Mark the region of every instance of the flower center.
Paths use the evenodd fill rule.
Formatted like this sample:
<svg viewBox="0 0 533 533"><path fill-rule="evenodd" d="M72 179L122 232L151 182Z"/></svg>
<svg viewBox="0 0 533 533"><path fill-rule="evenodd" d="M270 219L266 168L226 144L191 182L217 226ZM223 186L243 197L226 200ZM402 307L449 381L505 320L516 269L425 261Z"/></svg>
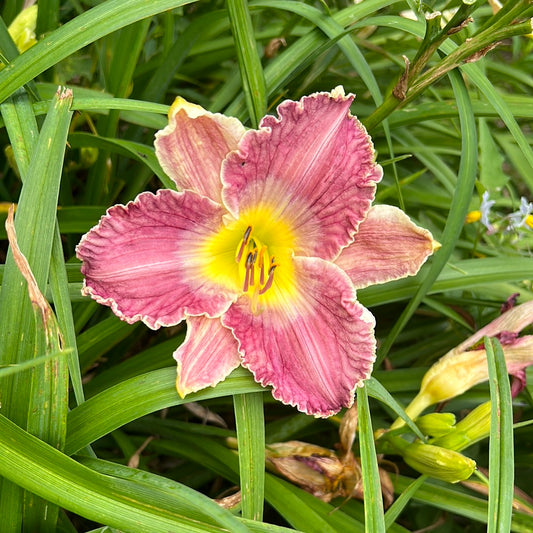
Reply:
<svg viewBox="0 0 533 533"><path fill-rule="evenodd" d="M259 312L264 306L277 305L293 292L295 285L292 255L296 238L290 227L273 208L263 205L248 210L240 215L239 219L227 223L212 237L207 240L203 249L205 260L204 274L227 288L250 298L253 313Z"/></svg>

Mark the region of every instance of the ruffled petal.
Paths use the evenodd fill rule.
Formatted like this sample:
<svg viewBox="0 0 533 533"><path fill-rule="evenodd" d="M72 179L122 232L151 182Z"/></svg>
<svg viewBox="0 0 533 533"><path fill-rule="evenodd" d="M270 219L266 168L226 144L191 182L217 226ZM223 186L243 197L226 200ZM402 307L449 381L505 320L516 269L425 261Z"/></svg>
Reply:
<svg viewBox="0 0 533 533"><path fill-rule="evenodd" d="M156 133L155 151L162 168L180 189L194 191L220 203L221 188L220 173L222 161L230 151L236 149L239 141L245 131L244 126L235 118L209 112L197 105L189 103L178 96L170 109L168 126Z"/></svg>
<svg viewBox="0 0 533 533"><path fill-rule="evenodd" d="M207 198L191 192L178 193L170 190L160 190L157 194L143 193L125 206L119 205L110 208L97 225L83 237L77 248L77 257L83 261L81 271L85 277L83 293L91 296L100 303L110 306L115 314L129 323L141 320L152 329L179 323L187 313L192 315L205 314L212 317L218 316L226 310L236 296L227 289L221 287L204 275L206 258L202 250L203 243L219 230L224 209Z"/></svg>
<svg viewBox="0 0 533 533"><path fill-rule="evenodd" d="M335 263L346 271L356 288L362 288L373 284L382 283L416 274L424 262L440 245L434 241L430 232L415 225L404 212L395 207L384 205L371 207L366 218L360 225L353 243L344 248Z"/></svg>
<svg viewBox="0 0 533 533"><path fill-rule="evenodd" d="M239 150L229 154L222 167L223 201L235 218L257 209L264 209L272 212L273 219L282 221L295 232L295 254L318 257L330 260L337 256L341 249L351 241L360 222L364 219L374 197L376 184L382 178L382 168L374 162L375 154L371 140L361 123L348 113L354 95L345 96L341 86L330 93L319 93L303 98L298 102L285 101L278 108L279 119L268 115L262 120L259 130L249 130L239 144Z"/></svg>
<svg viewBox="0 0 533 533"><path fill-rule="evenodd" d="M179 395L183 398L188 394L216 384L225 379L240 363L237 342L231 331L223 326L218 318L213 319L201 317L187 317L187 332L185 342L173 353L177 363L177 378L176 385Z"/></svg>
<svg viewBox="0 0 533 533"><path fill-rule="evenodd" d="M285 301L279 300L265 307L255 314L251 312L249 297L241 297L222 317L223 324L231 328L238 341L244 365L252 371L257 381L264 385L272 385L274 397L307 413L317 416L327 417L352 404L354 391L370 374L375 357L374 316L356 301L353 286L344 272L332 263L316 258L297 257L293 261L298 292L288 295Z"/></svg>

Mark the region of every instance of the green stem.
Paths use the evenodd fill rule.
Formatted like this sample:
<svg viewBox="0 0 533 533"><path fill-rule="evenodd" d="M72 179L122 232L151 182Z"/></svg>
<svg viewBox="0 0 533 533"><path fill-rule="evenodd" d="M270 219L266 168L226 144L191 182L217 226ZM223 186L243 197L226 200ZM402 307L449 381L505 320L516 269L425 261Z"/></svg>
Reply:
<svg viewBox="0 0 533 533"><path fill-rule="evenodd" d="M436 65L428 70L414 81L407 90L405 98L401 100L390 94L376 110L364 120L365 127L371 131L398 108L402 107L415 98L444 75L465 62L476 60L476 54L481 53L493 44L514 36L526 35L532 32L532 20L521 23L497 29L489 28L471 39L465 42Z"/></svg>

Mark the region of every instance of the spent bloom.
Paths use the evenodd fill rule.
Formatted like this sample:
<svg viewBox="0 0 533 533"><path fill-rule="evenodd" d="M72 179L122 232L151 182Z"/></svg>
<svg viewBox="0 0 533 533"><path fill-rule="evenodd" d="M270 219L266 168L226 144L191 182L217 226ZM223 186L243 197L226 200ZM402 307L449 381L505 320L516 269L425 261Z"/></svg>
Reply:
<svg viewBox="0 0 533 533"><path fill-rule="evenodd" d="M178 97L170 110L168 126L156 134L155 151L162 168L180 189L141 193L132 203L111 207L96 226L83 237L77 249L84 276L83 293L112 308L114 313L129 323L141 320L152 329L187 322L186 339L174 354L178 366L177 389L181 396L217 384L240 364L249 369L260 384L272 386L274 397L307 413L326 417L353 403L353 391L370 375L375 355L374 316L357 301L355 289L415 274L436 246L429 232L414 225L402 211L390 206L370 207L383 171L376 163L373 145L362 125L348 111L353 98L339 87L328 93L318 93L278 105L278 117L264 116L257 130L246 130L237 119L215 114Z"/></svg>
<svg viewBox="0 0 533 533"><path fill-rule="evenodd" d="M354 456L352 449L357 427L357 409L355 405L346 411L342 418L339 430L340 442L335 447L335 451L301 441L293 441L273 443L268 444L265 451L266 465L268 469L282 476L327 503L336 497L364 499L360 458ZM383 468L378 469L384 503L387 508L393 502L394 488L387 472Z"/></svg>

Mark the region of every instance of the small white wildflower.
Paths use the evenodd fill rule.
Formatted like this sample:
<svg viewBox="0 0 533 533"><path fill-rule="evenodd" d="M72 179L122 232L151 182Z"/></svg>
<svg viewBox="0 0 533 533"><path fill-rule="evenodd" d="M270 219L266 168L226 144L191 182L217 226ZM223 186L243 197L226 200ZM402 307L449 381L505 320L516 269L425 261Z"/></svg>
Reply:
<svg viewBox="0 0 533 533"><path fill-rule="evenodd" d="M509 223L508 230L514 229L518 229L526 226L526 221L533 212L533 203L528 201L525 197L521 197L520 209L508 215Z"/></svg>
<svg viewBox="0 0 533 533"><path fill-rule="evenodd" d="M482 224L486 227L489 232L494 232L494 226L490 223L489 218L490 211L492 207L495 203L495 201L489 199L489 192L485 191L482 196L482 202L480 206L481 220Z"/></svg>

